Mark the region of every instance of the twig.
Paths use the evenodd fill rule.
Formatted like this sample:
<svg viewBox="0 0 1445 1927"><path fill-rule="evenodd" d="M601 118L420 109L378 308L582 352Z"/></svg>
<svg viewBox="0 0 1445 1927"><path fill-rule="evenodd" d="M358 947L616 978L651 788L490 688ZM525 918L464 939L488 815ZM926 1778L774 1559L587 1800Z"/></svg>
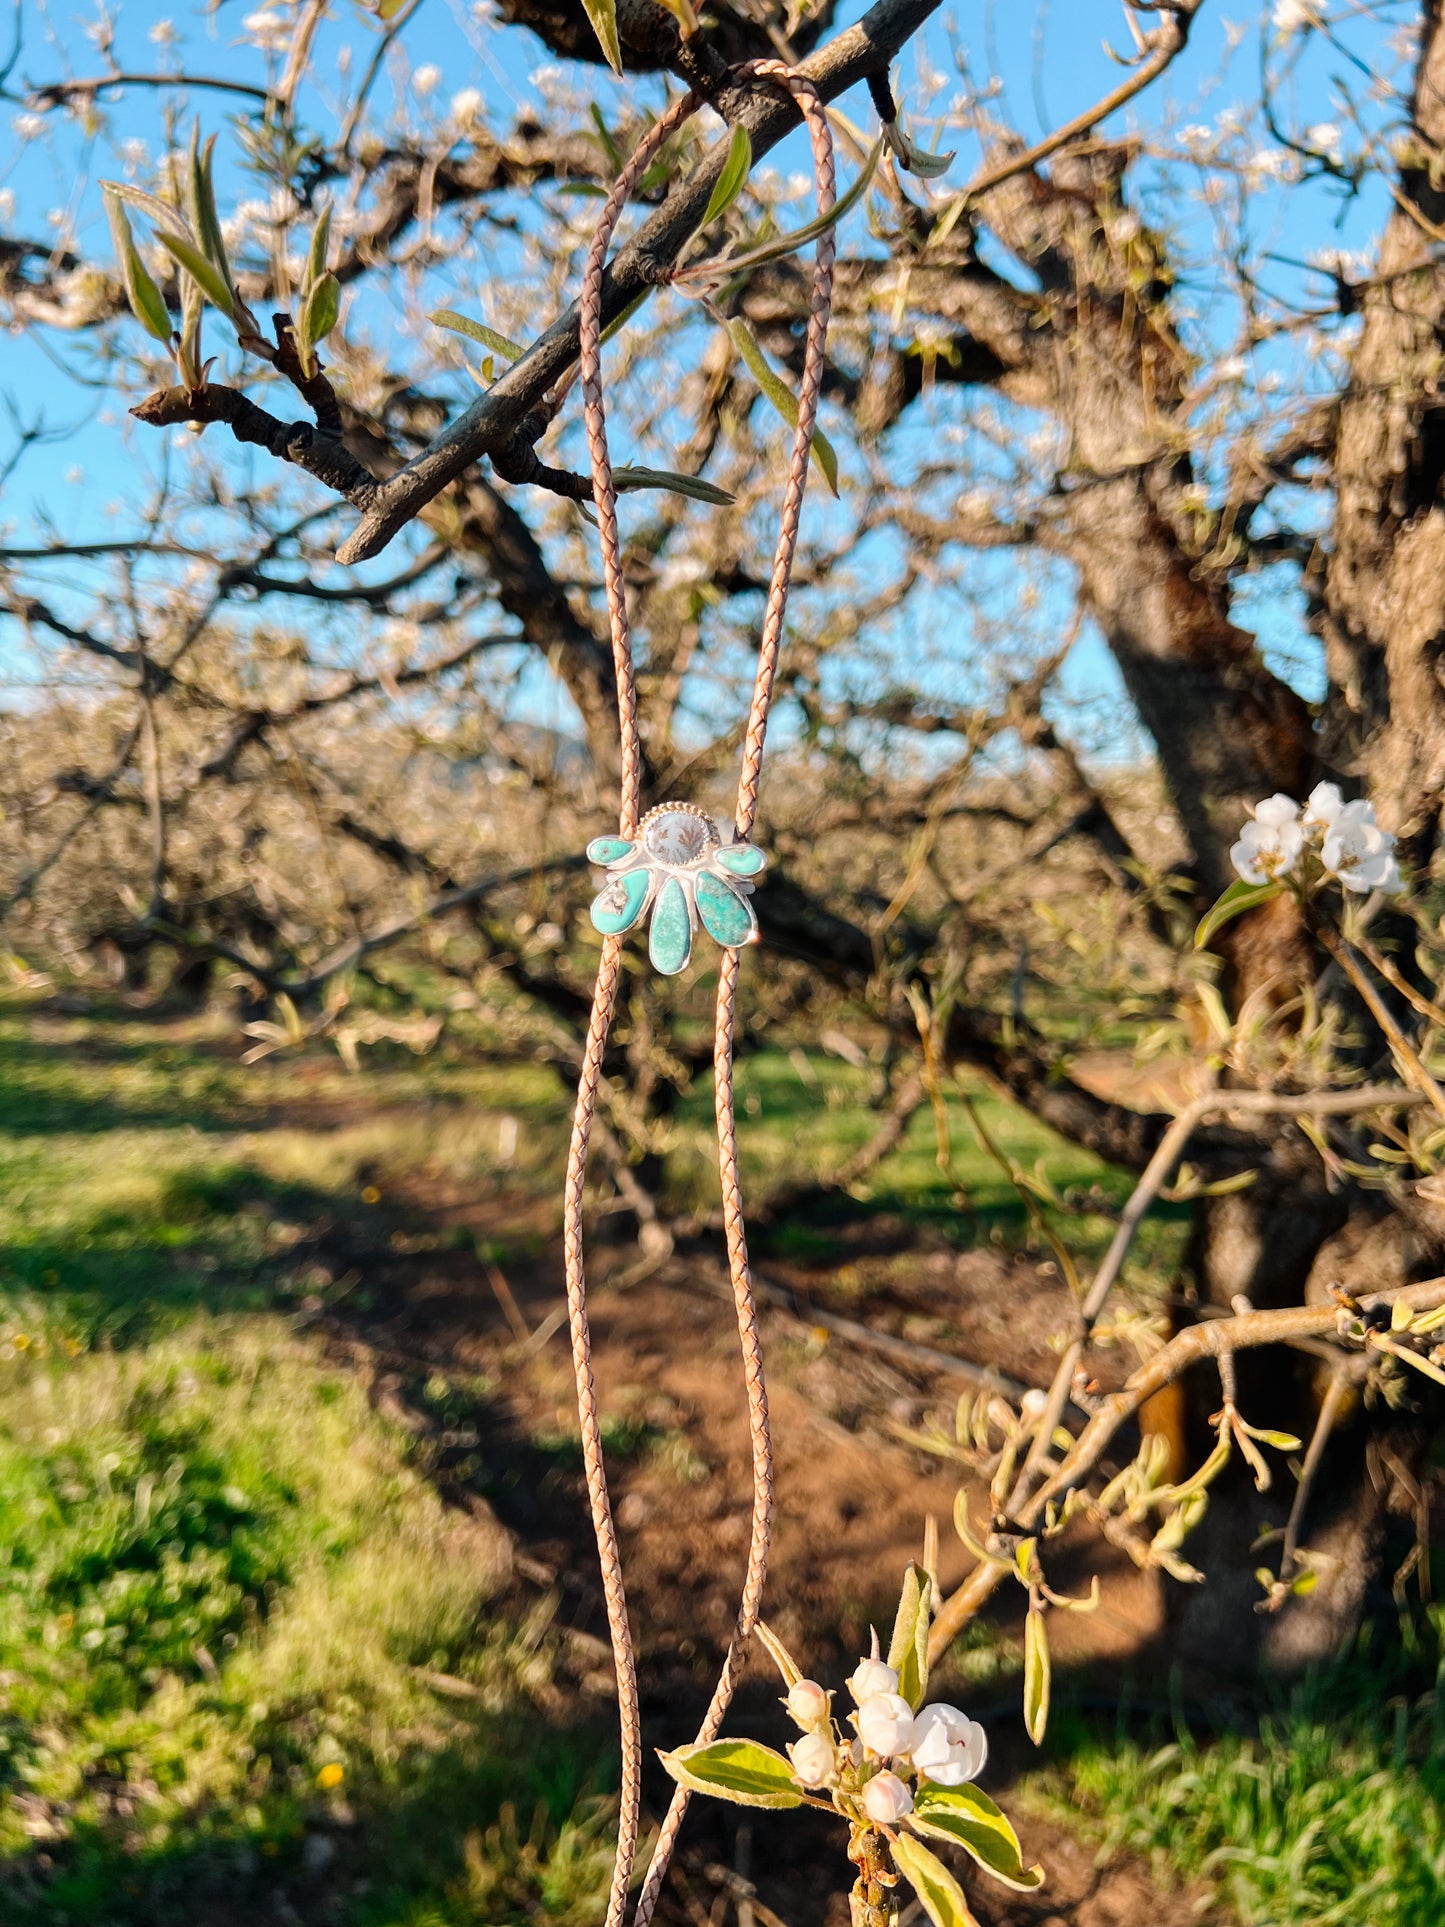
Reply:
<svg viewBox="0 0 1445 1927"><path fill-rule="evenodd" d="M522 1347L529 1346L534 1334L522 1313L505 1275L494 1261L487 1260L484 1267L489 1284L507 1320Z"/></svg>
<svg viewBox="0 0 1445 1927"><path fill-rule="evenodd" d="M1429 1101L1441 1117L1445 1119L1445 1095L1424 1065L1374 987L1359 966L1345 941L1325 922L1313 925L1315 935L1344 972L1392 1046L1406 1076Z"/></svg>
<svg viewBox="0 0 1445 1927"><path fill-rule="evenodd" d="M1198 1362L1230 1352L1311 1337L1322 1338L1337 1331L1341 1308L1333 1304L1243 1313L1194 1325L1177 1335L1133 1375L1122 1390L1104 1398L1060 1466L1025 1504L1007 1514L1007 1528L1028 1533L1043 1520L1047 1507L1078 1486L1096 1468L1117 1432L1152 1396ZM1013 1566L989 1561L981 1563L941 1606L930 1637L930 1656L937 1660L970 1619L982 1606ZM1445 1278L1436 1278L1375 1293L1358 1301L1361 1313L1400 1302L1418 1311L1445 1302Z"/></svg>
<svg viewBox="0 0 1445 1927"><path fill-rule="evenodd" d="M1227 1090L1206 1092L1190 1102L1172 1121L1126 1203L1115 1234L1080 1308L1081 1330L1061 1358L1049 1391L1049 1400L1009 1501L1010 1511L1022 1503L1042 1475L1054 1433L1062 1417L1067 1394L1088 1339L1121 1272L1137 1229L1197 1127L1209 1116L1233 1113L1289 1116L1350 1114L1387 1105L1404 1106L1424 1101L1424 1094L1393 1087L1365 1087L1355 1090L1292 1095Z"/></svg>
<svg viewBox="0 0 1445 1927"><path fill-rule="evenodd" d="M1312 1487L1327 1443L1353 1375L1352 1364L1343 1360L1330 1379L1323 1398L1303 1464L1285 1530L1279 1576L1281 1585L1287 1587L1293 1578L1299 1536Z"/></svg>
<svg viewBox="0 0 1445 1927"><path fill-rule="evenodd" d="M1391 959L1378 949L1362 931L1351 936L1348 941L1393 988L1407 1000L1418 1013L1434 1025L1445 1027L1445 1011L1411 985Z"/></svg>
<svg viewBox="0 0 1445 1927"><path fill-rule="evenodd" d="M76 99L92 98L97 94L116 87L179 88L201 88L237 94L271 105L278 98L267 88L232 78L171 72L139 73L117 71L109 74L46 83L31 89L25 97L27 106L42 109Z"/></svg>
<svg viewBox="0 0 1445 1927"><path fill-rule="evenodd" d="M994 1367L983 1367L971 1361L876 1330L864 1324L805 1303L793 1289L753 1269L753 1285L758 1296L792 1315L802 1325L824 1329L848 1342L896 1359L901 1363L955 1379L1016 1400L1031 1388ZM699 1279L711 1295L731 1297L731 1288L706 1277Z"/></svg>
<svg viewBox="0 0 1445 1927"><path fill-rule="evenodd" d="M318 426L298 421L284 422L258 406L236 388L209 383L193 392L177 386L156 391L130 410L137 419L151 426L224 423L239 442L261 446L276 458L299 467L356 506L363 507L373 500L380 484L340 440L339 430L334 438Z"/></svg>
<svg viewBox="0 0 1445 1927"><path fill-rule="evenodd" d="M1192 20L1203 0L1173 0L1164 9L1169 19L1144 38L1146 49L1152 42L1152 49L1126 80L1090 108L1058 128L1026 150L985 170L966 186L959 198L964 205L1025 171L1098 124L1149 86L1186 47Z"/></svg>
<svg viewBox="0 0 1445 1927"><path fill-rule="evenodd" d="M1369 1086L1351 1090L1297 1094L1221 1090L1200 1095L1175 1117L1140 1177L1122 1213L1118 1229L1083 1302L1081 1315L1087 1329L1096 1321L1118 1277L1138 1226L1197 1127L1210 1116L1236 1114L1292 1117L1345 1115L1388 1106L1407 1107L1429 1099L1428 1093L1387 1086Z"/></svg>

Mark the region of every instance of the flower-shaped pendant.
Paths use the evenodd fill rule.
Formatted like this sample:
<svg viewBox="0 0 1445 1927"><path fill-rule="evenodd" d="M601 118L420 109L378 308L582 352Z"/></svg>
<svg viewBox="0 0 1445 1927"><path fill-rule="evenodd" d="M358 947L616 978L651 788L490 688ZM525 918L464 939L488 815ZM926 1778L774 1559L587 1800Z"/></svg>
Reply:
<svg viewBox="0 0 1445 1927"><path fill-rule="evenodd" d="M698 921L723 948L737 948L757 940L757 921L749 900L753 883L768 863L765 853L747 842L724 843L718 825L694 804L674 803L657 806L643 819L633 839L612 835L597 837L586 847L588 860L607 869L607 880L590 908L593 925L603 935L617 935L634 928L651 905L649 959L661 975L676 975L687 966Z"/></svg>

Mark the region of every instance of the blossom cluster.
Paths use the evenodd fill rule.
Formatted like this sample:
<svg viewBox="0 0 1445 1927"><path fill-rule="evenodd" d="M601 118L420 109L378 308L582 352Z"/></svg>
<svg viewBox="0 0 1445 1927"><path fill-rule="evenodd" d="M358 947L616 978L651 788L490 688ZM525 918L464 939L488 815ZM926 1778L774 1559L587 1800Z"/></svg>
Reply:
<svg viewBox="0 0 1445 1927"><path fill-rule="evenodd" d="M880 1659L875 1638L873 1655L862 1660L847 1684L857 1709L847 1721L857 1730L852 1741L841 1738L832 1718L832 1694L810 1679L796 1679L787 1692L785 1706L804 1733L788 1750L796 1780L812 1790L832 1785L855 1788L865 1815L876 1824L894 1825L914 1810L912 1782L925 1781L939 1787L958 1787L978 1777L987 1759L987 1742L983 1727L955 1707L941 1702L928 1703L916 1712L899 1692L900 1674Z"/></svg>
<svg viewBox="0 0 1445 1927"><path fill-rule="evenodd" d="M1360 894L1376 890L1395 895L1405 887L1393 852L1396 838L1377 824L1373 805L1364 799L1346 802L1338 786L1328 782L1317 785L1303 806L1287 795L1277 794L1258 803L1229 854L1235 870L1245 882L1258 885L1295 875L1306 857L1315 856L1324 873L1337 879L1344 889Z"/></svg>

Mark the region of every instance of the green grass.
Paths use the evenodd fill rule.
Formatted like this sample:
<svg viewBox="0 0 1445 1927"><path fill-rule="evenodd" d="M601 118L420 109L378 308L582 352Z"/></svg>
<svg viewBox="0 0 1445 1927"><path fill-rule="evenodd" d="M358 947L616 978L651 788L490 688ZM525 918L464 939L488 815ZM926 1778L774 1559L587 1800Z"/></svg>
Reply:
<svg viewBox="0 0 1445 1927"><path fill-rule="evenodd" d="M428 1165L480 1188L536 1193L552 1190L565 1150L566 1097L552 1074L540 1068L479 1065L444 1050L418 1060L402 1050L369 1065L363 1087L327 1049L240 1066L229 1031L199 1022L162 1033L132 1018L33 1021L0 1013L0 1293L27 1293L57 1308L88 1341L135 1342L199 1305L257 1311L275 1302L280 1261L294 1230L333 1211L353 1212L402 1175Z"/></svg>
<svg viewBox="0 0 1445 1927"><path fill-rule="evenodd" d="M344 1927L529 1922L585 1927L601 1918L607 1873L605 1796L614 1771L610 1736L538 1722L551 1697L547 1604L520 1625L491 1604L506 1568L500 1532L446 1509L414 1460L411 1434L371 1410L363 1383L293 1325L298 1237L314 1220L353 1214L426 1162L473 1181L537 1191L552 1179L565 1100L546 1072L395 1055L360 1086L326 1055L240 1067L199 1024L162 1036L133 1019L98 1022L0 1020L0 1919L26 1927L116 1927L256 1919L279 1883ZM516 1148L503 1159L497 1124L516 1117Z"/></svg>
<svg viewBox="0 0 1445 1927"><path fill-rule="evenodd" d="M749 1054L739 1062L736 1083L744 1196L762 1198L769 1190L828 1176L871 1139L883 1119L868 1104L877 1076L822 1054L767 1049ZM1009 1249L1044 1251L1019 1188L983 1143L960 1096L950 1091L945 1106L949 1169L940 1168L936 1117L927 1105L914 1114L899 1146L856 1193L869 1213L942 1236L961 1247L987 1242ZM994 1146L1039 1190L1036 1200L1044 1222L1083 1267L1097 1263L1115 1233L1115 1213L1129 1194L1131 1179L964 1076L959 1080ZM679 1204L692 1208L712 1202L716 1185L711 1084L705 1081L681 1105L668 1147L670 1180ZM1187 1229L1187 1206L1157 1204L1137 1235L1127 1276L1144 1284L1177 1264ZM766 1232L772 1249L825 1262L841 1255L836 1229L825 1223L787 1223Z"/></svg>
<svg viewBox="0 0 1445 1927"><path fill-rule="evenodd" d="M291 1316L309 1289L308 1229L327 1220L365 1233L369 1213L422 1174L515 1209L529 1240L555 1221L568 1097L546 1067L487 1064L453 1042L419 1059L400 1049L370 1052L360 1080L323 1048L239 1066L231 1033L201 1018L161 1028L126 1012L69 1019L0 1011L0 1917L21 1927L130 1927L250 1921L277 1884L337 1927L590 1927L600 1919L609 1863L607 1795L615 1769L610 1729L553 1727L545 1614L520 1625L494 1604L500 1548L487 1533L443 1509L406 1433L373 1411L356 1376L337 1368ZM751 1195L834 1168L875 1130L870 1075L823 1055L769 1049L739 1066L746 1184ZM951 1171L940 1171L927 1110L871 1180L866 1209L955 1241L1027 1246L1035 1236L1018 1192L950 1101ZM1087 1260L1104 1245L1123 1179L981 1092L980 1113L1011 1159L1048 1181L1047 1223ZM710 1090L703 1079L674 1118L666 1153L673 1201L709 1202L714 1184ZM608 1433L612 1451L660 1457L689 1479L701 1469L682 1437L617 1420ZM783 1225L772 1236L804 1256L837 1253L834 1226ZM1141 1243L1141 1273L1172 1249L1179 1223L1162 1214ZM577 1451L571 1433L533 1442L569 1466ZM469 1695L438 1693L426 1675L464 1680Z"/></svg>
<svg viewBox="0 0 1445 1927"><path fill-rule="evenodd" d="M130 1351L85 1352L37 1327L6 1329L0 1394L0 1864L13 1887L6 1919L52 1923L185 1919L196 1892L267 1865L305 1869L318 1841L423 1893L459 1854L466 1822L529 1790L551 1820L566 1820L587 1776L561 1737L562 1775L522 1732L530 1685L546 1684L537 1627L517 1629L485 1613L506 1565L500 1534L445 1511L432 1489L407 1463L407 1435L370 1411L361 1387L273 1315L218 1322L199 1315L167 1338ZM442 1699L427 1683L428 1672L463 1678L473 1696ZM354 1918L383 1921L389 1903L370 1898ZM459 1863L453 1879L464 1895L470 1880Z"/></svg>
<svg viewBox="0 0 1445 1927"><path fill-rule="evenodd" d="M1422 1633L1407 1628L1404 1652L1391 1662L1364 1650L1344 1665L1280 1694L1255 1733L1201 1741L1183 1730L1155 1745L1062 1722L1056 1741L1073 1755L1052 1786L1063 1810L1095 1815L1107 1848L1120 1847L1148 1856L1167 1877L1212 1880L1242 1927L1435 1927L1445 1915L1445 1668L1440 1645L1442 1619L1437 1615Z"/></svg>

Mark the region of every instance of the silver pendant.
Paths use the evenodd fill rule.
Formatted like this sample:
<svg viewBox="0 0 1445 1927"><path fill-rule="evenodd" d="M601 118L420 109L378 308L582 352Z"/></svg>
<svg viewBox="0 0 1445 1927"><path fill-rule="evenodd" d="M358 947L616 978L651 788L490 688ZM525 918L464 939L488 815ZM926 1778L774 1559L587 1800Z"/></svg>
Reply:
<svg viewBox="0 0 1445 1927"><path fill-rule="evenodd" d="M748 842L724 842L720 828L704 811L689 803L667 803L652 809L642 821L634 838L602 835L586 846L588 860L606 869L606 880L591 907L592 924L603 935L619 935L635 927L650 908L649 957L661 975L678 975L687 965L698 923L721 947L735 949L758 940L757 922L749 897L768 860L764 852Z"/></svg>

